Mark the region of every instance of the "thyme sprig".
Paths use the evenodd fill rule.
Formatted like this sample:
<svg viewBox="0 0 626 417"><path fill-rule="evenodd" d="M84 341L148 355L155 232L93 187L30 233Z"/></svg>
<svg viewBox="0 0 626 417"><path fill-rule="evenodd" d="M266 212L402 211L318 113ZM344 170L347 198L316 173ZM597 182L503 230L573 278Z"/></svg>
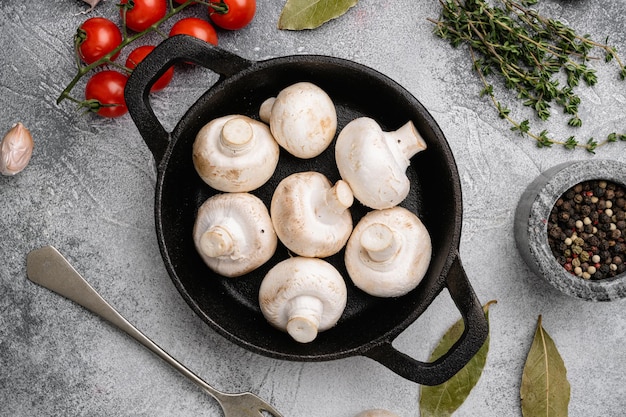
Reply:
<svg viewBox="0 0 626 417"><path fill-rule="evenodd" d="M615 61L619 68L619 79L626 80L626 67L619 57L615 48L608 45L608 37L605 43L596 42L587 35L578 35L574 30L558 20L544 17L528 6L536 4L539 0L497 0L501 6L493 6L486 0L439 0L443 8L439 20L429 19L435 26L435 34L449 41L453 47L468 45L473 68L478 74L483 86L480 96L488 96L501 117L512 124L511 130L534 139L539 147L550 147L554 144L561 145L568 149L582 148L593 153L598 146L617 141L626 141L626 133L610 133L602 142L591 138L581 143L574 135L562 140L552 139L546 129L533 134L528 119L518 122L511 115L511 110L496 98L493 85L487 79L492 75L502 80L505 87L514 91L524 106L529 107L540 120L547 121L550 117L554 107L560 108L569 119L567 123L572 127L581 127L583 122L579 114L580 97L574 90L582 83L591 87L598 82L596 71L587 64L593 60ZM599 50L602 56L590 55L595 50Z"/></svg>

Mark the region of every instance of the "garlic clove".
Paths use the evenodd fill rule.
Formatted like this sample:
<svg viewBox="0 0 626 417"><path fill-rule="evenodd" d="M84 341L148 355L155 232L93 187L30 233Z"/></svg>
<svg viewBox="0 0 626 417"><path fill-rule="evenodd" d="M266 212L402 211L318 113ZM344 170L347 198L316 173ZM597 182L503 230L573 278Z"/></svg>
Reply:
<svg viewBox="0 0 626 417"><path fill-rule="evenodd" d="M97 6L100 1L101 0L82 0L90 6L88 9L80 13L81 14L85 14L89 13Z"/></svg>
<svg viewBox="0 0 626 417"><path fill-rule="evenodd" d="M31 158L34 146L34 142L31 133L20 121L9 130L0 143L0 173L3 175L14 175L22 171L28 164Z"/></svg>

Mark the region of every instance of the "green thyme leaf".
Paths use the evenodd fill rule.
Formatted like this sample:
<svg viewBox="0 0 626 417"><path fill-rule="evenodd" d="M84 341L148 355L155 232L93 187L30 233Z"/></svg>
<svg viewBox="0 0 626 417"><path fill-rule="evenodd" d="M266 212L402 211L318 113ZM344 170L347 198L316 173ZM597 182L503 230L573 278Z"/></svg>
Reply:
<svg viewBox="0 0 626 417"><path fill-rule="evenodd" d="M578 117L573 117L568 121L568 125L574 127L581 127L582 125L582 120Z"/></svg>
<svg viewBox="0 0 626 417"><path fill-rule="evenodd" d="M570 136L565 142L564 147L569 150L573 150L574 149L578 146L578 142L575 138L574 136Z"/></svg>
<svg viewBox="0 0 626 417"><path fill-rule="evenodd" d="M586 150L591 153L594 154L596 149L598 145L598 142L593 139L595 138L590 138L587 142L586 146Z"/></svg>
<svg viewBox="0 0 626 417"><path fill-rule="evenodd" d="M546 133L533 133L528 125L516 122L508 105L494 96L494 85L488 77L495 77L542 121L548 121L554 108L561 108L565 114L571 115L567 125L574 127L582 127L582 120L579 115L580 96L574 90L582 85L593 86L598 82L596 71L585 64L592 59L599 58L591 55L592 51L599 50L603 53L606 62L616 61L620 78L626 81L626 67L618 55L616 48L608 45L608 36L604 44L592 40L589 34L578 35L576 31L561 21L545 17L528 7L539 2L536 0L440 0L442 10L439 19L429 19L435 26L434 33L445 39L454 47L468 46L474 71L478 73L484 88L480 92L481 97L487 96L496 109L500 118L505 119L513 125L511 130L526 134L536 140L538 147L550 147L554 144L560 144L569 149L580 148L593 152L599 144L594 141L583 144L568 139L561 141L549 139ZM565 81L562 85L559 81L564 72Z"/></svg>

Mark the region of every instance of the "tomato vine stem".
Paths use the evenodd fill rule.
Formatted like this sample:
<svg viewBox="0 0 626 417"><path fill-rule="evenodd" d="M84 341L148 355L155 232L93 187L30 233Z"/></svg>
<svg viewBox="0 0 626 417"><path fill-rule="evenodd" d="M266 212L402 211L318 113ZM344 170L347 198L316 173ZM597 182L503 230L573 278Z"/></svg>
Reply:
<svg viewBox="0 0 626 417"><path fill-rule="evenodd" d="M71 92L82 78L93 70L103 65L110 65L118 68L128 73L133 72L123 65L115 62L112 58L128 45L134 42L150 33L156 32L162 36L168 37L159 30L160 25L174 16L190 5L198 3L203 4L209 4L203 1L189 0L178 6L174 7L172 0L169 0L170 6L169 10L164 17L159 20L145 30L131 35L128 34L125 21L125 11L122 12L122 42L114 49L93 63L85 65L81 62L78 51L80 44L80 39L74 41L74 52L77 68L75 75L58 97L55 103L59 104L65 99L81 104L82 102L71 96ZM80 35L74 37L80 38Z"/></svg>

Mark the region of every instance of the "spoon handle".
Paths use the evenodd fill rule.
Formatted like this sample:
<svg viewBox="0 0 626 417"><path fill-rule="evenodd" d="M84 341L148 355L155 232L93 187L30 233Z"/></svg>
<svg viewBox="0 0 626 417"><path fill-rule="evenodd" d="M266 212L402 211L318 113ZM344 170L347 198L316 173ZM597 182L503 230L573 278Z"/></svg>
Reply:
<svg viewBox="0 0 626 417"><path fill-rule="evenodd" d="M46 246L30 252L27 257L27 276L31 281L44 287L75 302L119 328L175 368L182 374L190 379L213 396L221 394L176 360L141 332L129 322L105 300L98 293L72 266L54 246Z"/></svg>

